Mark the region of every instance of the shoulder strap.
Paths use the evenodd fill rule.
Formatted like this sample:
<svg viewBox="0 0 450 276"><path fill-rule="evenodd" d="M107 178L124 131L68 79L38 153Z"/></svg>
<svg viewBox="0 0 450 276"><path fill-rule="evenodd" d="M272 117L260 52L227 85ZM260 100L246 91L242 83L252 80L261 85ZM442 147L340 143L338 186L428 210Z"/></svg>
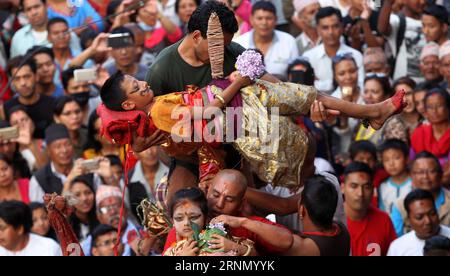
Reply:
<svg viewBox="0 0 450 276"><path fill-rule="evenodd" d="M403 42L405 36L406 26L406 18L404 14L403 13L399 13L398 16L400 20L399 24L399 28L396 39L396 53L395 57L397 57L401 46Z"/></svg>

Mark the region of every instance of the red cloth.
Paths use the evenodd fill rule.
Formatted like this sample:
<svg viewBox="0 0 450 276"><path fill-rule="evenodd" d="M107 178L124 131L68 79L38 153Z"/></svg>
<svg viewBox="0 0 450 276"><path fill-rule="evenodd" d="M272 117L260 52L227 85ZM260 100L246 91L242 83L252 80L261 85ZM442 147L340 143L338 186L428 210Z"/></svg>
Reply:
<svg viewBox="0 0 450 276"><path fill-rule="evenodd" d="M282 251L281 249L274 247L262 239L254 233L242 227L238 228L231 228L229 231L230 235L237 237L244 238L251 240L255 243L255 247L257 251L260 255L268 255L272 254L281 253ZM173 244L177 242L175 228L173 228L169 231L164 248L164 252ZM248 217L246 218L253 220L280 227L280 228L287 229L287 228L279 224L270 221L264 218L255 216Z"/></svg>
<svg viewBox="0 0 450 276"><path fill-rule="evenodd" d="M183 35L181 28L177 27L174 33L170 34L163 28L159 28L155 30L152 34L150 38L146 39L144 44L145 48L150 49L151 49L161 43L166 37L168 42L173 44L174 43L181 39Z"/></svg>
<svg viewBox="0 0 450 276"><path fill-rule="evenodd" d="M387 252L392 241L396 240L396 233L390 218L387 214L374 207L369 207L368 213L364 219L360 221L353 221L347 218L347 224L351 240L351 250L352 256L368 256L372 254L377 255L386 256ZM379 250L375 249L375 253L373 248L378 248Z"/></svg>
<svg viewBox="0 0 450 276"><path fill-rule="evenodd" d="M8 85L8 77L6 73L3 69L4 68L0 67L0 91L4 91L2 90L5 89L5 86ZM1 99L5 102L11 98L12 96L10 88L8 87L3 95Z"/></svg>
<svg viewBox="0 0 450 276"><path fill-rule="evenodd" d="M136 110L128 111L113 111L107 108L104 104L100 104L97 109L97 113L100 117L102 121L102 126L100 134L116 144L125 145L131 141L131 132L136 130L138 136L145 137L156 131L156 128L145 112Z"/></svg>
<svg viewBox="0 0 450 276"><path fill-rule="evenodd" d="M450 149L450 128L446 131L444 135L438 140L434 137L432 127L430 124L423 124L416 128L411 136L411 146L415 153L419 153L423 151L427 151L433 154L439 158L447 157Z"/></svg>
<svg viewBox="0 0 450 276"><path fill-rule="evenodd" d="M29 204L30 203L29 194L29 179L18 179L17 181L22 200L25 204Z"/></svg>

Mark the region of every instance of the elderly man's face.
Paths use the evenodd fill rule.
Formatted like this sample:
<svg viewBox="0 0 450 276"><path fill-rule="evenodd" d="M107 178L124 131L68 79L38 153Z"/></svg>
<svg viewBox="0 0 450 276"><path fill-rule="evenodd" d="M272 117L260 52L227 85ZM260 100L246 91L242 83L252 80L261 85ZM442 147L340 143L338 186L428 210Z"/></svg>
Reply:
<svg viewBox="0 0 450 276"><path fill-rule="evenodd" d="M426 190L430 192L434 192L440 189L441 185L441 180L442 176L439 172L438 168L439 164L436 164L435 160L428 158L420 158L415 160L413 164L412 171L412 181L415 188Z"/></svg>
<svg viewBox="0 0 450 276"><path fill-rule="evenodd" d="M409 219L412 227L415 232L417 237L424 240L432 237L438 234L439 230L439 226L440 222L438 214L434 205L432 201L427 199L422 200L418 200L411 203L409 207L410 210L409 215Z"/></svg>
<svg viewBox="0 0 450 276"><path fill-rule="evenodd" d="M208 190L207 198L209 211L211 218L224 214L225 215L235 215L239 212L242 205L242 202L245 191L243 192L240 187L240 184L234 183L223 178L215 177L212 182L211 186Z"/></svg>
<svg viewBox="0 0 450 276"><path fill-rule="evenodd" d="M98 210L98 218L101 224L106 224L110 225L115 228L119 228L120 217L121 199L117 197L110 197L103 200L99 203ZM127 216L125 211L122 222L122 226L125 226Z"/></svg>
<svg viewBox="0 0 450 276"><path fill-rule="evenodd" d="M440 76L440 69L439 67L440 65L438 56L431 55L426 57L421 60L420 65L420 70L425 79L425 80L429 80L429 81L438 79Z"/></svg>

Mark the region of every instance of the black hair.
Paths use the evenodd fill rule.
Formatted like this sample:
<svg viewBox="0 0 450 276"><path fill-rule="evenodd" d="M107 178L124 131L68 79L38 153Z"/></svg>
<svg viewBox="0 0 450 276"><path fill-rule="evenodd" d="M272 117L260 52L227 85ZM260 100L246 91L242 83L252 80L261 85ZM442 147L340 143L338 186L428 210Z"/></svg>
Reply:
<svg viewBox="0 0 450 276"><path fill-rule="evenodd" d="M51 27L55 24L59 23L63 23L64 24L68 27L69 27L69 25L66 19L65 19L61 17L55 17L51 19L50 19L47 24L47 31L49 32Z"/></svg>
<svg viewBox="0 0 450 276"><path fill-rule="evenodd" d="M97 153L101 151L102 147L102 145L95 137L97 133L95 126L96 121L100 118L97 112L93 111L90 115L88 121L88 125L87 142L84 148L84 150L93 149Z"/></svg>
<svg viewBox="0 0 450 276"><path fill-rule="evenodd" d="M83 50L88 48L87 44L89 40L93 40L92 41L97 37L98 33L92 29L93 28L87 27L80 35L80 45Z"/></svg>
<svg viewBox="0 0 450 276"><path fill-rule="evenodd" d="M444 98L446 105L447 109L449 109L450 107L450 96L447 91L440 87L435 87L433 88L427 92L425 98L424 97L425 108L426 110L426 103L428 99L429 98L434 95L439 95Z"/></svg>
<svg viewBox="0 0 450 276"><path fill-rule="evenodd" d="M371 181L373 178L373 171L367 164L360 162L353 162L344 168L344 176L346 177L350 174L352 173L359 172L365 173L370 176Z"/></svg>
<svg viewBox="0 0 450 276"><path fill-rule="evenodd" d="M255 3L252 6L251 14L254 15L255 12L259 10L267 11L272 13L272 14L276 16L276 8L273 3L272 3L269 1L259 1Z"/></svg>
<svg viewBox="0 0 450 276"><path fill-rule="evenodd" d="M426 92L430 90L435 87L436 87L436 83L435 83L432 81L425 81L416 85L413 91L413 93L425 91Z"/></svg>
<svg viewBox="0 0 450 276"><path fill-rule="evenodd" d="M387 150L391 149L395 149L401 151L403 155L407 158L409 155L409 147L403 140L397 139L388 139L390 140L386 140L379 148L379 152L382 153Z"/></svg>
<svg viewBox="0 0 450 276"><path fill-rule="evenodd" d="M302 65L306 67L305 75L303 80L301 80L300 84L308 85L313 87L314 83L315 75L314 70L310 63L310 62L305 59L301 58L297 58L289 64L287 69L288 75L292 72L294 67L298 65Z"/></svg>
<svg viewBox="0 0 450 276"><path fill-rule="evenodd" d="M175 3L175 13L178 14L179 8L179 7L181 0L176 0ZM201 5L201 1L199 0L191 0L194 1L196 3L197 7Z"/></svg>
<svg viewBox="0 0 450 276"><path fill-rule="evenodd" d="M444 236L438 235L436 235L426 240L424 245L423 252L424 256L448 256L450 253L450 239Z"/></svg>
<svg viewBox="0 0 450 276"><path fill-rule="evenodd" d="M301 200L300 204L304 205L312 222L317 226L324 229L330 229L332 226L334 214L335 213L338 201L338 194L333 184L323 176L315 176L308 179L305 184L303 192L301 194Z"/></svg>
<svg viewBox="0 0 450 276"><path fill-rule="evenodd" d="M384 96L392 96L392 89L390 83L390 81L388 77L381 77L374 75L373 76L369 76L364 79L364 84L368 81L373 80L377 81L382 88Z"/></svg>
<svg viewBox="0 0 450 276"><path fill-rule="evenodd" d="M8 110L8 118L11 118L11 115L16 112L21 111L25 112L30 118L31 120L31 117L28 112L25 106L21 105L16 105L14 106Z"/></svg>
<svg viewBox="0 0 450 276"><path fill-rule="evenodd" d="M173 217L174 212L177 207L183 202L188 201L198 204L202 212L205 216L208 214L208 209L207 202L206 198L204 194L200 189L196 188L185 188L187 189L182 189L176 192L172 198L169 204L169 211L170 217Z"/></svg>
<svg viewBox="0 0 450 276"><path fill-rule="evenodd" d="M431 16L437 19L440 23L449 24L448 19L448 13L447 9L443 6L441 5L433 4L425 7L424 11L423 9L423 14Z"/></svg>
<svg viewBox="0 0 450 276"><path fill-rule="evenodd" d="M108 17L116 13L116 11L120 5L122 1L123 0L113 0L108 4L107 9L107 15ZM114 19L109 19L111 22L112 24L112 20Z"/></svg>
<svg viewBox="0 0 450 276"><path fill-rule="evenodd" d="M78 69L82 69L82 67L71 67L65 70L61 73L61 76L63 87L67 92L68 85L70 80L74 78L74 71Z"/></svg>
<svg viewBox="0 0 450 276"><path fill-rule="evenodd" d="M65 107L68 103L74 102L79 106L78 102L72 97L70 96L65 95L60 97L59 97L56 99L56 103L53 112L55 115L59 116L62 114ZM81 107L80 108L81 110Z"/></svg>
<svg viewBox="0 0 450 276"><path fill-rule="evenodd" d="M412 162L411 166L413 167L415 162L420 159L431 159L435 162L436 168L439 174L441 175L443 174L443 170L440 164L439 160L436 156L431 153L427 151L422 151L415 156L413 161Z"/></svg>
<svg viewBox="0 0 450 276"><path fill-rule="evenodd" d="M34 46L28 50L26 54L26 56L30 56L31 53L33 58L37 57L35 56L41 54L46 54L51 57L52 61L54 61L55 57L53 52L51 48L42 46Z"/></svg>
<svg viewBox="0 0 450 276"><path fill-rule="evenodd" d="M106 155L105 158L106 158L110 161L110 165L113 166L118 166L122 167L123 166L119 156L112 154L108 154L110 155Z"/></svg>
<svg viewBox="0 0 450 276"><path fill-rule="evenodd" d="M350 158L353 160L359 152L367 152L371 154L376 161L377 159L377 151L376 147L372 142L365 140L361 140L359 141L353 142L350 147Z"/></svg>
<svg viewBox="0 0 450 276"><path fill-rule="evenodd" d="M74 184L79 183L81 183L88 187L94 195L93 207L91 209L87 214L88 218L88 222L89 232L92 232L99 223L96 212L95 193L94 186L91 179L88 177L93 175L92 174L88 174L86 175L82 175L75 178L70 182L70 188L72 188ZM79 239L83 238L82 236L81 225L82 223L80 219L76 216L75 211L70 217L70 221L75 233Z"/></svg>
<svg viewBox="0 0 450 276"><path fill-rule="evenodd" d="M92 249L92 248L97 247L97 239L101 236L108 234L112 232L117 232L117 229L113 227L110 225L104 224L100 224L93 230L91 234L92 238L91 243L91 251Z"/></svg>
<svg viewBox="0 0 450 276"><path fill-rule="evenodd" d="M410 87L414 90L416 88L417 84L413 79L407 76L403 76L405 77L401 77L395 80L392 86L394 90L395 90L397 86L402 84Z"/></svg>
<svg viewBox="0 0 450 276"><path fill-rule="evenodd" d="M125 75L121 71L117 71L105 82L100 91L100 96L102 101L108 109L116 111L125 111L122 107L122 103L127 100L125 93L122 87L122 82L124 81Z"/></svg>
<svg viewBox="0 0 450 276"><path fill-rule="evenodd" d="M333 89L336 89L338 86L338 84L335 77L336 73L336 66L343 61L352 61L358 71L358 66L355 59L351 53L345 53L343 54L339 54L332 58L332 62L333 78Z"/></svg>
<svg viewBox="0 0 450 276"><path fill-rule="evenodd" d="M43 203L37 202L32 202L27 206L29 206L32 214L33 216L33 212L40 209L44 210L44 212L48 214L47 208L46 207ZM48 231L45 236L45 237L50 238L56 241L58 241L56 234L53 228L51 226Z"/></svg>
<svg viewBox="0 0 450 276"><path fill-rule="evenodd" d="M15 69L19 69L25 66L29 66L31 70L35 75L37 71L37 66L35 60L27 55L25 56L20 55L13 58L12 58L8 61L6 70L9 75L13 77L12 70Z"/></svg>
<svg viewBox="0 0 450 276"><path fill-rule="evenodd" d="M20 7L23 11L24 7L24 4L25 0L20 0L19 8ZM46 0L40 0L42 4L43 2L44 6L46 4Z"/></svg>
<svg viewBox="0 0 450 276"><path fill-rule="evenodd" d="M419 189L414 189L406 196L403 203L404 203L404 207L408 215L410 214L410 206L413 202L421 200L430 200L432 203L432 205L435 209L435 201L433 196L431 192L425 190Z"/></svg>
<svg viewBox="0 0 450 276"><path fill-rule="evenodd" d="M335 15L336 15L341 23L342 23L342 14L339 9L329 6L329 7L321 7L317 13L316 12L315 19L318 25L321 19Z"/></svg>
<svg viewBox="0 0 450 276"><path fill-rule="evenodd" d="M211 13L215 12L219 18L223 32L227 34L235 34L238 30L238 24L234 14L225 4L215 1L207 1L199 6L193 13L189 20L188 25L188 33L192 33L196 30L200 31L203 38L206 38L209 18Z"/></svg>
<svg viewBox="0 0 450 276"><path fill-rule="evenodd" d="M26 234L30 233L33 223L32 218L32 214L29 206L22 202L13 200L14 201L6 201L0 202L0 219L4 220L6 224L11 226L16 229L23 227L25 235Z"/></svg>
<svg viewBox="0 0 450 276"><path fill-rule="evenodd" d="M134 34L130 29L126 27L120 26L115 28L110 31L111 34L119 34L124 33L129 34L133 41L134 44L135 40Z"/></svg>

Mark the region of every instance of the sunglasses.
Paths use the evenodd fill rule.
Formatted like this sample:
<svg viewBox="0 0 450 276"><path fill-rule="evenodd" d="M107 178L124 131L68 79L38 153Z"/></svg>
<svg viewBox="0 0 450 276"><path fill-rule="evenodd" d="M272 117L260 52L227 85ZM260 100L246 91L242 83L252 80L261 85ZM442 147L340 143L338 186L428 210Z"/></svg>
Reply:
<svg viewBox="0 0 450 276"><path fill-rule="evenodd" d="M332 58L333 65L334 64L338 63L344 60L350 60L355 61L352 54L350 53L347 53L343 54L338 54Z"/></svg>

